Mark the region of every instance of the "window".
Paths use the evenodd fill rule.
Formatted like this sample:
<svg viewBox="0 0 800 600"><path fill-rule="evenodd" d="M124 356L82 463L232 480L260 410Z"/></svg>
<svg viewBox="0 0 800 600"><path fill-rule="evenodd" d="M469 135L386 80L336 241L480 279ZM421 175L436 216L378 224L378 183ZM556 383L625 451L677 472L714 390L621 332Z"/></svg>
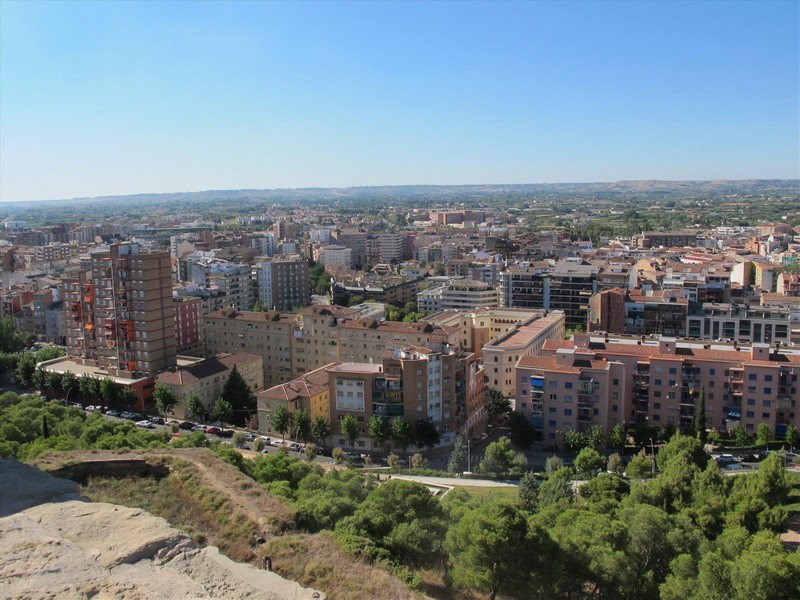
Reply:
<svg viewBox="0 0 800 600"><path fill-rule="evenodd" d="M750 373L748 376L748 380L751 381L756 381L757 379L757 375L753 373Z"/></svg>
<svg viewBox="0 0 800 600"><path fill-rule="evenodd" d="M564 400L565 403L572 403L573 399L572 395L565 395Z"/></svg>
<svg viewBox="0 0 800 600"><path fill-rule="evenodd" d="M763 400L763 407L771 407L771 401L769 400Z"/></svg>
<svg viewBox="0 0 800 600"><path fill-rule="evenodd" d="M770 387L765 387L764 390L764 394L767 395L771 395L772 392Z"/></svg>
<svg viewBox="0 0 800 600"><path fill-rule="evenodd" d="M660 421L660 415L658 414L654 414L653 417L653 421Z"/></svg>
<svg viewBox="0 0 800 600"><path fill-rule="evenodd" d="M572 409L566 408L564 410L564 416L572 416Z"/></svg>
<svg viewBox="0 0 800 600"><path fill-rule="evenodd" d="M613 384L614 386L618 386L619 384L619 379L615 379L617 378L613 379Z"/></svg>
<svg viewBox="0 0 800 600"><path fill-rule="evenodd" d="M551 427L556 427L557 423L555 420L549 420L548 422L548 426ZM552 433L551 435L553 435Z"/></svg>
<svg viewBox="0 0 800 600"><path fill-rule="evenodd" d="M669 374L673 375L676 374L677 374L677 368L673 367L669 368Z"/></svg>
<svg viewBox="0 0 800 600"><path fill-rule="evenodd" d="M571 382L565 382L565 388L567 389L571 389L573 387L573 383Z"/></svg>
<svg viewBox="0 0 800 600"><path fill-rule="evenodd" d="M762 412L762 419L768 419L770 418L770 414L768 412L764 412L763 414Z"/></svg>
<svg viewBox="0 0 800 600"><path fill-rule="evenodd" d="M612 405L612 412L614 413L618 413L618 405L614 404L616 405Z"/></svg>
<svg viewBox="0 0 800 600"><path fill-rule="evenodd" d="M548 408L548 412L551 413L557 413L557 409L555 406L551 406L549 407Z"/></svg>
<svg viewBox="0 0 800 600"><path fill-rule="evenodd" d="M659 403L654 403L653 408L655 409L659 409L661 408L661 404Z"/></svg>
<svg viewBox="0 0 800 600"><path fill-rule="evenodd" d="M748 398L747 401L747 405L750 406L755 406L755 399L751 398Z"/></svg>
<svg viewBox="0 0 800 600"><path fill-rule="evenodd" d="M662 385L662 380L660 379L655 379L653 384L659 386Z"/></svg>
<svg viewBox="0 0 800 600"><path fill-rule="evenodd" d="M754 411L747 411L746 413L746 417L749 418L754 418Z"/></svg>
<svg viewBox="0 0 800 600"><path fill-rule="evenodd" d="M553 389L557 387L557 382L553 380L549 380L551 381L548 381L548 387L552 389Z"/></svg>
<svg viewBox="0 0 800 600"><path fill-rule="evenodd" d="M613 392L612 393L612 399L617 400L619 399L619 392L615 392L617 391Z"/></svg>
<svg viewBox="0 0 800 600"><path fill-rule="evenodd" d="M710 368L709 371L709 375L715 375L715 370L714 368Z"/></svg>
<svg viewBox="0 0 800 600"><path fill-rule="evenodd" d="M764 376L764 381L767 382L772 382L773 380L773 376L770 374L768 374Z"/></svg>

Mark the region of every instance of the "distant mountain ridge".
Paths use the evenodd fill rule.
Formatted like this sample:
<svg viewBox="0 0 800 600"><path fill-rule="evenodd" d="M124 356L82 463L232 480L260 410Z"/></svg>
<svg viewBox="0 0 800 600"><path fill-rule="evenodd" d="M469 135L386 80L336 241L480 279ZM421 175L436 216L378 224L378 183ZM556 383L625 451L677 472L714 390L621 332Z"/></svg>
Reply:
<svg viewBox="0 0 800 600"><path fill-rule="evenodd" d="M227 199L274 201L275 202L308 199L327 201L350 199L382 198L446 200L458 196L473 198L503 194L534 196L652 196L677 195L688 196L714 194L800 194L800 179L749 179L745 180L690 180L682 181L660 180L624 180L612 182L509 184L429 185L370 186L339 188L309 188L210 190L191 192L147 193L128 195L118 195L52 200L3 202L13 204L15 208L30 207L58 206L64 203L82 203L99 202L103 203L132 202L138 203L180 201L217 201Z"/></svg>

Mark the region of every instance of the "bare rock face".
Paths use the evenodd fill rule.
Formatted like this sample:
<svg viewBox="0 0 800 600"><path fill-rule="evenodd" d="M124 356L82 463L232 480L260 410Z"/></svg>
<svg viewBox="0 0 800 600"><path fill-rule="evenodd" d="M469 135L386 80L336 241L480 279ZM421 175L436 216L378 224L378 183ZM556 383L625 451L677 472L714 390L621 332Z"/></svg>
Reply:
<svg viewBox="0 0 800 600"><path fill-rule="evenodd" d="M128 600L219 599L251 599L277 600L323 598L323 594L303 587L276 574L229 560L212 547L199 549L187 534L171 527L166 521L142 510L103 503L91 503L80 500L74 483L57 479L16 461L2 460L0 464L0 491L2 514L0 521L0 599L117 599ZM12 511L14 507L24 507L21 512Z"/></svg>

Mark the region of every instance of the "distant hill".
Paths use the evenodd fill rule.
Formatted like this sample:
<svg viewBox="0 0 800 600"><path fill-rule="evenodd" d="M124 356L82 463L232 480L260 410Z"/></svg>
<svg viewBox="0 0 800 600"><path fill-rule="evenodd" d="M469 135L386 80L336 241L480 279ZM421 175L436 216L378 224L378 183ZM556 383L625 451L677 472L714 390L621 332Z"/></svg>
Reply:
<svg viewBox="0 0 800 600"><path fill-rule="evenodd" d="M105 204L124 203L141 205L152 203L190 202L195 203L216 202L228 200L270 202L316 201L328 203L340 201L356 203L360 200L433 201L444 201L457 199L477 201L499 196L536 198L625 197L657 197L672 196L691 197L715 195L800 195L800 179L778 179L772 180L750 179L745 180L672 181L662 180L628 180L613 182L516 184L448 185L414 185L335 188L253 189L229 190L210 190L197 192L157 193L54 200L11 202L4 201L8 208L41 208L49 206L57 207L66 204Z"/></svg>

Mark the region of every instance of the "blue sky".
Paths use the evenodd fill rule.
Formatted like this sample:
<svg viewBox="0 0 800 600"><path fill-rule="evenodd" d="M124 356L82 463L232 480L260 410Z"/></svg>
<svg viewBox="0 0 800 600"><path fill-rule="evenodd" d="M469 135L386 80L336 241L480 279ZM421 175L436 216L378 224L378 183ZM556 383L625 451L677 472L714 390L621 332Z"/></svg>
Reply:
<svg viewBox="0 0 800 600"><path fill-rule="evenodd" d="M578 2L232 3L18 2L0 1L0 201L215 189L369 185L566 182L641 179L800 178L800 2Z"/></svg>

